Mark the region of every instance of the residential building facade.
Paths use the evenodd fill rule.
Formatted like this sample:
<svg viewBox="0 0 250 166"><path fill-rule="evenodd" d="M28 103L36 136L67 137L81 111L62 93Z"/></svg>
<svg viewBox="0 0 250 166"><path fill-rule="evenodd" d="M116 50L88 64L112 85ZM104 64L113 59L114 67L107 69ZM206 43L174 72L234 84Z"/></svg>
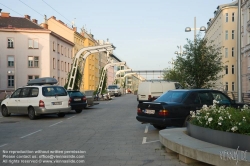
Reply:
<svg viewBox="0 0 250 166"><path fill-rule="evenodd" d="M228 4L220 5L219 5L215 11L214 12L214 18L209 19L209 21L207 24L207 28L205 37L210 41L214 41L213 44L217 46L217 47L222 49L221 50L222 61L225 67L224 71L219 75L224 75L221 79L217 81L216 86L213 88L217 89L229 91L237 91L237 16L238 14L237 1L234 2Z"/></svg>
<svg viewBox="0 0 250 166"><path fill-rule="evenodd" d="M29 15L25 15L25 17L13 17L9 15L9 13L2 12L0 19L1 24L0 27L0 43L4 43L0 45L1 54L0 52L0 91L12 91L19 87L26 85L29 80L42 77L53 77L57 79L59 85L63 86L67 80L67 74L69 70L70 72L72 61L72 53L71 51L75 44L66 39L61 36L50 30L46 29L47 25L43 23L43 27L38 24L36 19L31 20Z"/></svg>

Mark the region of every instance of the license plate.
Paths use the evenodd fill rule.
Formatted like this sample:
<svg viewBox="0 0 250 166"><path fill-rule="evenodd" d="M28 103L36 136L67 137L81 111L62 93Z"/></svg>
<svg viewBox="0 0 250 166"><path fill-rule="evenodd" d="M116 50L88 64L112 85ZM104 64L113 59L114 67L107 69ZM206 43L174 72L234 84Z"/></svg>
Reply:
<svg viewBox="0 0 250 166"><path fill-rule="evenodd" d="M147 110L146 108L145 113L150 114L155 114L155 110Z"/></svg>
<svg viewBox="0 0 250 166"><path fill-rule="evenodd" d="M52 105L62 105L62 102L52 102Z"/></svg>
<svg viewBox="0 0 250 166"><path fill-rule="evenodd" d="M81 101L81 99L80 98L76 98L76 99L73 100L75 101Z"/></svg>

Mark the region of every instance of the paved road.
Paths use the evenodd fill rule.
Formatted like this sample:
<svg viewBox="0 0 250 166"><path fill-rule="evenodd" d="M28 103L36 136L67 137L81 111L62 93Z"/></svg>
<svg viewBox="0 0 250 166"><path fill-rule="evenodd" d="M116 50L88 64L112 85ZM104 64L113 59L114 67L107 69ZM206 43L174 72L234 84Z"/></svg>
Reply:
<svg viewBox="0 0 250 166"><path fill-rule="evenodd" d="M85 110L79 114L72 113L68 114L63 118L59 118L53 115L48 116L44 116L37 120L29 120L27 116L20 115L16 115L6 118L0 117L0 154L2 159L0 165L13 165L9 163L19 162L18 166L27 165L56 165L48 163L57 161L61 165L110 166L137 166L141 165L152 166L162 165L167 166L183 166L187 164L179 162L176 155L172 155L165 152L164 148L159 141L158 131L148 124L140 124L135 118L137 105L136 96L132 94L127 94L109 101L100 101L100 104ZM72 164L72 162L79 162L85 164ZM40 163L48 162L46 164L37 164ZM62 162L69 162L66 164L62 164ZM31 163L28 164L23 162Z"/></svg>

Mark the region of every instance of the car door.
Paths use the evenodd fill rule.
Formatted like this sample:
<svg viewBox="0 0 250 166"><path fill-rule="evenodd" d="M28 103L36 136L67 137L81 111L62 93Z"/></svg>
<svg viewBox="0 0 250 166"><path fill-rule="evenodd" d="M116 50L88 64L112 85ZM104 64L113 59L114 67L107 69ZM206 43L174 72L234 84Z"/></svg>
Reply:
<svg viewBox="0 0 250 166"><path fill-rule="evenodd" d="M17 109L18 113L24 114L27 114L28 110L28 98L30 89L29 87L25 87L24 89L23 87L20 93L18 101L18 111Z"/></svg>
<svg viewBox="0 0 250 166"><path fill-rule="evenodd" d="M8 100L7 105L7 106L9 113L18 113L18 102L20 93L22 88L20 88L16 90L11 96Z"/></svg>
<svg viewBox="0 0 250 166"><path fill-rule="evenodd" d="M229 97L222 93L217 91L212 91L211 93L213 97L213 100L216 100L218 103L218 105L231 106L231 99Z"/></svg>

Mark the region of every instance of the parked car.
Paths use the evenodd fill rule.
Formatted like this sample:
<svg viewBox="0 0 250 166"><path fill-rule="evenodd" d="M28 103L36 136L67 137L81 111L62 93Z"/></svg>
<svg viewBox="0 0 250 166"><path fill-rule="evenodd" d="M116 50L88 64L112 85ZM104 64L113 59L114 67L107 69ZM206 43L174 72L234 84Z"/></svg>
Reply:
<svg viewBox="0 0 250 166"><path fill-rule="evenodd" d="M178 90L171 90L165 93L153 102L144 102L138 104L137 112L137 116L136 118L139 122L152 124L155 128L159 129L163 129L169 126L186 126L186 122L187 122L190 115L190 111L195 111L201 109L204 104L208 106L213 104L213 100L219 101L219 105L231 106L236 108L243 107L244 103L237 103L233 100L232 100L226 95L220 91L207 89L180 89Z"/></svg>
<svg viewBox="0 0 250 166"><path fill-rule="evenodd" d="M123 92L123 88L122 88L118 85L109 85L107 88L107 90L110 96L121 96Z"/></svg>
<svg viewBox="0 0 250 166"><path fill-rule="evenodd" d="M155 81L145 81L140 83L138 87L137 97L137 101L140 103L144 102L153 101L163 94L164 93L169 90L177 89L181 89L182 87L178 82L162 81L157 80Z"/></svg>
<svg viewBox="0 0 250 166"><path fill-rule="evenodd" d="M3 100L1 104L1 112L4 117L9 117L12 113L23 114L27 114L31 120L36 119L39 115L46 114L56 114L60 117L64 117L66 113L70 111L71 109L69 101L69 96L66 90L62 87L54 84L57 84L57 80L49 77L44 77L46 78L41 78L29 81L27 86L22 87L17 89L11 96Z"/></svg>
<svg viewBox="0 0 250 166"><path fill-rule="evenodd" d="M70 102L71 110L75 110L76 113L81 113L83 109L85 109L87 106L87 99L85 95L81 92L77 90L69 90L67 91L68 93L70 98Z"/></svg>

